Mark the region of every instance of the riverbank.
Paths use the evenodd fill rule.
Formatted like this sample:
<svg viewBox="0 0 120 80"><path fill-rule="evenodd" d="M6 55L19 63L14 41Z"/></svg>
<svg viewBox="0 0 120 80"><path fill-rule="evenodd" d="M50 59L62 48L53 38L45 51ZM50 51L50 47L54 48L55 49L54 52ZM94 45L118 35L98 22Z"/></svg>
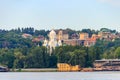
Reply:
<svg viewBox="0 0 120 80"><path fill-rule="evenodd" d="M57 68L40 68L42 69L33 68L35 69L31 68L33 69L10 69L10 72L57 72Z"/></svg>
<svg viewBox="0 0 120 80"><path fill-rule="evenodd" d="M58 69L56 68L42 68L38 69L40 68L36 68L32 69L34 68L30 68L28 69L9 69L8 73L9 72L101 72L112 71L116 71L118 70L96 70L93 68L83 68L79 71L58 71ZM118 72L119 72L120 71L118 71Z"/></svg>
<svg viewBox="0 0 120 80"><path fill-rule="evenodd" d="M93 72L93 69L91 68L83 68L79 71L73 71L75 70L71 71L58 71L58 68L30 68L28 69L10 69L10 72Z"/></svg>

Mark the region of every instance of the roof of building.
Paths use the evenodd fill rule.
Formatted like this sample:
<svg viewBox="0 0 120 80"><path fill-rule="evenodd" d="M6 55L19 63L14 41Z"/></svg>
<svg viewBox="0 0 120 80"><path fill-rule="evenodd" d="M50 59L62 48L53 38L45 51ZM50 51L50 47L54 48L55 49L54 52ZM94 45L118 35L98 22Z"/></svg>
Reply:
<svg viewBox="0 0 120 80"><path fill-rule="evenodd" d="M63 34L68 34L68 31L67 30L59 29L60 30L55 30L56 34L57 34L60 32L58 31L62 31Z"/></svg>
<svg viewBox="0 0 120 80"><path fill-rule="evenodd" d="M95 60L95 62L107 61L120 61L120 59L103 59L99 60Z"/></svg>

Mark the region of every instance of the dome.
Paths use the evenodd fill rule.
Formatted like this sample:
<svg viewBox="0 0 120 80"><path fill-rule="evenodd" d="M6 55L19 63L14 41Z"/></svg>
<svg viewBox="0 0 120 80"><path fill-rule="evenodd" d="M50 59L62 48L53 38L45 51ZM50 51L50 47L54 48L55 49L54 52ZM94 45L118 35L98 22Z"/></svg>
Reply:
<svg viewBox="0 0 120 80"><path fill-rule="evenodd" d="M56 33L53 29L49 34L53 36L54 35L56 35Z"/></svg>
<svg viewBox="0 0 120 80"><path fill-rule="evenodd" d="M56 33L53 29L49 34L49 39L52 40L56 40L56 36L57 38Z"/></svg>
<svg viewBox="0 0 120 80"><path fill-rule="evenodd" d="M44 46L48 46L48 42L45 38L43 45Z"/></svg>

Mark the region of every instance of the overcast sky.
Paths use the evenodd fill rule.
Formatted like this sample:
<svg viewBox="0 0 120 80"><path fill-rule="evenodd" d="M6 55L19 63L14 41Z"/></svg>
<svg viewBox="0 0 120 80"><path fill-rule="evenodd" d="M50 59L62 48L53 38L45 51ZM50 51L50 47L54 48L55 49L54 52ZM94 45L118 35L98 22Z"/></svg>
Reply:
<svg viewBox="0 0 120 80"><path fill-rule="evenodd" d="M97 29L104 27L112 29L115 29L120 31L120 0L0 0L0 29L9 29L21 27L33 27L36 29L53 29L51 28L57 29L61 28L66 29L64 28L69 28L77 30L80 30L84 28Z"/></svg>

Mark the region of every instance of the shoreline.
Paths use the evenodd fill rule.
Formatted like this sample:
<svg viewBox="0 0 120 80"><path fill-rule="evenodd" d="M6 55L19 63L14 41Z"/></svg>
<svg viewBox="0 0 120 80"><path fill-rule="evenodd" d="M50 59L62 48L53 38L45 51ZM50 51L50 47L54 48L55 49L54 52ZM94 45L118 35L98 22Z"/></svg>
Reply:
<svg viewBox="0 0 120 80"><path fill-rule="evenodd" d="M10 72L58 72L57 68L39 68L41 69L37 68L33 68L25 69L19 68L21 69L10 69L9 73Z"/></svg>
<svg viewBox="0 0 120 80"><path fill-rule="evenodd" d="M34 68L31 68L27 69L9 69L11 70L7 72L112 72L110 71L115 72L120 72L117 70L103 70L105 71L101 70L96 71L92 70L94 71L89 70L91 71L88 70L86 71L87 70L83 71L85 70L81 71L83 70L79 71L58 71L58 69L56 68L39 68L41 69L36 68L32 69Z"/></svg>

